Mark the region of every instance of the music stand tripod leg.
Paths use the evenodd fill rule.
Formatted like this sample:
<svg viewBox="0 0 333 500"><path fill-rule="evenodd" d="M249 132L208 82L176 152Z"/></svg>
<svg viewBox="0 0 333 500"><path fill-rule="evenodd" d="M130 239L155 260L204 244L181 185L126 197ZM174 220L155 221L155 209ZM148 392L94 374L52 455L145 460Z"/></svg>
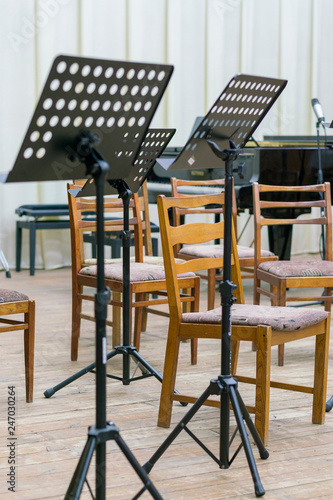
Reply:
<svg viewBox="0 0 333 500"><path fill-rule="evenodd" d="M257 497L263 496L265 491L261 483L244 423L244 419L258 447L262 459L268 458L268 453L263 444L257 431L248 414L237 388L237 380L230 374L230 343L231 321L231 306L234 301L233 294L234 284L230 281L231 275L232 210L232 183L233 161L239 153L230 140L230 150L220 150L213 141L206 140L213 150L225 163L225 195L224 218L224 257L223 280L220 285L222 312L221 339L221 375L210 381L210 384L171 433L143 467L148 473L166 450L182 430L185 430L220 467L226 469L231 465L243 445L254 484L255 493ZM219 457L215 457L213 453L188 429L187 425L210 395L220 395L220 452ZM234 412L242 443L238 448L229 461L229 448L232 441L229 436L230 401Z"/></svg>

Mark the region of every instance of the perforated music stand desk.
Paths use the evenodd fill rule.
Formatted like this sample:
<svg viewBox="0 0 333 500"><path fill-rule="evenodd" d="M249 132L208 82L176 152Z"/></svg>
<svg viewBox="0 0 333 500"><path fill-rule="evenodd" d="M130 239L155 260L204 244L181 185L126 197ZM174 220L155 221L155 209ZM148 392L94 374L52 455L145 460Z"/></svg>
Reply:
<svg viewBox="0 0 333 500"><path fill-rule="evenodd" d="M13 168L8 174L1 174L0 182L44 181L80 179L91 176L95 179L97 202L97 287L95 312L96 316L96 425L90 428L86 445L65 498L79 498L93 453L96 448L96 499L105 499L105 472L106 440L115 440L153 497L161 498L154 486L120 438L118 429L111 423L106 422L106 368L105 303L109 294L104 285L104 249L103 196L105 180L119 181L130 175L132 167L153 116L172 74L173 67L168 65L112 61L61 55L55 59Z"/></svg>
<svg viewBox="0 0 333 500"><path fill-rule="evenodd" d="M215 379L211 380L208 387L167 438L144 466L148 473L153 466L182 430L186 430L191 437L196 441L221 468L228 468L240 450L241 445L229 461L229 453L230 440L229 431L230 403L233 409L254 484L256 497L266 494L261 483L253 456L244 420L258 448L261 458L267 458L268 454L242 400L237 388L237 381L231 376L230 366L231 307L233 300L233 285L231 281L232 194L233 162L286 86L287 80L275 79L239 74L230 80L226 87L196 129L175 161L170 163L170 169L201 169L208 164L213 168L221 168L221 161L225 162L224 243L223 268L223 280L220 285L222 309L221 340L221 374ZM215 457L211 451L187 428L187 424L212 394L220 396L220 444L219 457Z"/></svg>

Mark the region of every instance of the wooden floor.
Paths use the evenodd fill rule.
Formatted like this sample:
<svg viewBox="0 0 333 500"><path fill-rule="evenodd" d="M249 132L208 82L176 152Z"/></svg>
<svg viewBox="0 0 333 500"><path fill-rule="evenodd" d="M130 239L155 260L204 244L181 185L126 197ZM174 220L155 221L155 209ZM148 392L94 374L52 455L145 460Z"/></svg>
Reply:
<svg viewBox="0 0 333 500"><path fill-rule="evenodd" d="M64 496L86 440L88 426L95 423L95 375L88 374L55 394L51 399L45 399L43 392L94 361L94 325L85 321L80 341L78 362L70 362L71 281L69 268L52 271L37 271L35 277L30 277L27 271L12 274L11 280L1 274L2 286L20 290L36 300L36 341L34 403L25 404L22 333L1 335L0 387L0 498L25 500L60 499ZM311 395L272 390L268 449L270 455L267 460L261 460L255 447L254 454L267 499L308 499L333 498L333 412L326 414L326 423L320 426L311 424ZM228 470L221 470L186 433L181 433L151 471L150 477L164 499L255 499L252 479L243 450ZM108 418L119 427L122 437L140 463L146 462L171 431L156 427L161 383L151 377L125 386L121 382L107 379L107 398ZM220 347L216 341L200 342L198 366L190 366L189 343L182 344L177 386L198 395L207 387L209 380L220 373ZM141 489L141 482L115 443L111 441L107 446L107 499L131 499ZM300 383L312 380L314 351L312 339L287 345L284 368L277 367L276 351L273 356L272 372L275 377ZM162 373L168 319L150 316L148 330L142 337L141 355ZM7 491L8 468L7 386L15 386L17 399L16 492ZM204 407L191 422L191 427L210 449L218 454L219 444L219 410ZM243 345L239 362L243 372L253 372L255 356L248 345ZM122 374L122 358L117 356L108 365L108 371L115 375ZM172 427L179 421L187 409L175 403L172 421ZM246 403L253 397L253 389L240 384L240 392ZM329 370L328 396L333 394L333 371ZM95 467L92 462L88 476L94 482ZM85 486L81 499L91 498ZM152 498L147 492L140 498Z"/></svg>

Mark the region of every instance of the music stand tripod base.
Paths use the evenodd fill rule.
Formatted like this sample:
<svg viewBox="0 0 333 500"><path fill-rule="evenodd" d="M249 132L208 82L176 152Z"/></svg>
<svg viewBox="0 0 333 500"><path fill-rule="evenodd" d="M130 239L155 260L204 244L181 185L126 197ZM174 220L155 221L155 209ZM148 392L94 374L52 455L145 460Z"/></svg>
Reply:
<svg viewBox="0 0 333 500"><path fill-rule="evenodd" d="M234 301L233 294L234 285L231 281L232 204L233 191L233 163L244 146L287 84L284 80L238 74L230 80L228 84L196 129L171 167L171 169L197 169L209 164L211 168L221 168L221 161L225 162L225 178L223 280L220 285L222 312L221 337L221 374L210 382L208 387L185 416L144 466L148 473L156 462L181 431L185 430L221 468L228 468L243 446L252 477L256 496L260 497L266 494L260 480L244 423L244 419L263 459L267 459L268 454L242 400L237 388L237 380L230 374L231 346L230 342L231 324L231 306ZM190 431L187 425L191 419L208 398L212 394L220 395L220 452L218 458ZM235 435L229 439L230 402L234 412L242 443L229 461L229 447Z"/></svg>

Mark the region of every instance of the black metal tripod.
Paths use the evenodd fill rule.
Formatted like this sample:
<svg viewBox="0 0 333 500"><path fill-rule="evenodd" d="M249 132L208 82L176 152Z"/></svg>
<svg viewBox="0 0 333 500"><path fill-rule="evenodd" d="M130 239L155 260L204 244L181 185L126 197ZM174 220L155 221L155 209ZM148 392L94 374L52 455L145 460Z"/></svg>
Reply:
<svg viewBox="0 0 333 500"><path fill-rule="evenodd" d="M85 482L87 483L90 492L92 492L86 477L94 451L96 451L96 500L105 500L106 478L106 442L111 440L115 441L142 481L144 486L134 498L139 498L144 491L148 490L154 498L160 500L162 498L143 469L133 455L119 434L119 429L111 422L106 422L106 364L107 360L106 349L106 327L107 305L110 300L110 290L105 287L104 266L104 206L103 199L105 179L110 167L100 154L89 143L84 146L90 148L90 152L86 151L80 160L85 162L87 167L87 175L92 175L96 186L97 208L96 214L97 224L97 290L95 297L96 343L96 424L89 428L87 441L65 496L65 500L79 499Z"/></svg>
<svg viewBox="0 0 333 500"><path fill-rule="evenodd" d="M237 380L231 375L230 366L231 305L234 301L233 294L234 285L231 281L231 252L232 230L232 184L233 162L240 152L230 140L230 150L222 150L213 142L208 140L209 145L217 156L225 162L225 170L224 255L223 280L220 285L222 312L221 374L216 378L211 380L207 388L167 438L144 466L148 474L157 461L182 430L186 431L221 468L228 469L243 446L254 483L256 497L264 496L265 492L260 480L244 422L244 420L259 450L261 459L265 459L269 456L242 400L237 387ZM211 395L220 395L220 451L218 458L197 438L187 426L192 418ZM238 429L242 442L237 449L231 459L229 459L229 449ZM230 402L238 425L230 440L229 424L230 413Z"/></svg>

